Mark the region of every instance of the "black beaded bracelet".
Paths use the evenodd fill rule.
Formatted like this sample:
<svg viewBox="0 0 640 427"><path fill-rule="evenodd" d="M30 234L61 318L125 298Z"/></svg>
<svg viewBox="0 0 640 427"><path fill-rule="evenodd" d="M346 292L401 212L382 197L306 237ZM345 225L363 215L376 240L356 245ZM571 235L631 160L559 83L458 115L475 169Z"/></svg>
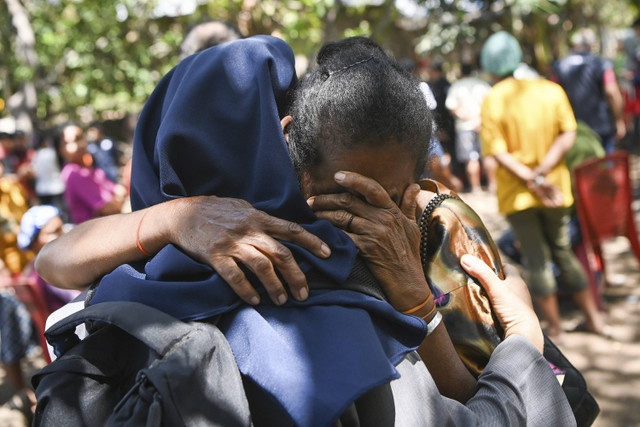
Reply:
<svg viewBox="0 0 640 427"><path fill-rule="evenodd" d="M458 199L457 197L449 194L444 194L438 193L431 199L423 211L421 215L418 223L421 235L420 248L420 253L423 270L426 266L427 260L427 242L428 224L432 214L436 207L438 207L445 199Z"/></svg>

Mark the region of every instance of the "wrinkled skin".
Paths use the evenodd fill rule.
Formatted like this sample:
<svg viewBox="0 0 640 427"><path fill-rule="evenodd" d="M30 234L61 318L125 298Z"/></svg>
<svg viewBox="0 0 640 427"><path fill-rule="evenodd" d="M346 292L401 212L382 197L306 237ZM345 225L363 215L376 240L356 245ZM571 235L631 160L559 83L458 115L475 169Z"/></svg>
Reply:
<svg viewBox="0 0 640 427"><path fill-rule="evenodd" d="M354 241L372 272L386 291L392 305L400 311L408 310L431 296L422 268L419 249L420 245L420 232L416 222L416 199L421 187L414 183L406 187L399 206L395 204L382 186L374 180L353 172L338 172L335 179L347 192L335 194L318 195L310 199L310 203L319 218L326 219L336 226L343 229Z"/></svg>
<svg viewBox="0 0 640 427"><path fill-rule="evenodd" d="M296 223L277 218L255 209L247 201L230 198L220 198L213 195L184 199L179 216L182 226L172 227L173 232L170 240L174 242L193 258L211 266L222 276L242 299L252 304L257 304L260 298L237 264L242 263L258 277L265 287L274 303L279 305L286 302L287 294L281 281L275 271L280 273L295 297L300 300L305 300L309 294L305 275L301 271L290 250L276 239L295 243L324 258L330 256L330 249L316 236L310 233Z"/></svg>

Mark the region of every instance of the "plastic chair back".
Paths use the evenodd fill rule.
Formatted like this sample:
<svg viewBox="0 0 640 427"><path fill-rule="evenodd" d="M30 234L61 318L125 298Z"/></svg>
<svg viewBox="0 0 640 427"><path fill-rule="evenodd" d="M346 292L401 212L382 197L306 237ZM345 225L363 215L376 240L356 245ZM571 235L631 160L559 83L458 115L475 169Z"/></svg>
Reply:
<svg viewBox="0 0 640 427"><path fill-rule="evenodd" d="M629 157L627 152L617 151L602 158L589 160L574 168L574 190L576 197L576 205L586 246L594 252L599 262L603 267L600 246L602 241L619 236L626 236L629 240L633 250L640 263L640 245L638 238L632 206L633 197L629 171Z"/></svg>

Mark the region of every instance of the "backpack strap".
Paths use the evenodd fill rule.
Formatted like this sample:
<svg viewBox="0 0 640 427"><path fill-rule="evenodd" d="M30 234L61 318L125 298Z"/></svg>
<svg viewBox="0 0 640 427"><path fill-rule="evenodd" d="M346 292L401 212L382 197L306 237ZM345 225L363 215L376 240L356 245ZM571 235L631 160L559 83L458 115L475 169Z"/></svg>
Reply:
<svg viewBox="0 0 640 427"><path fill-rule="evenodd" d="M57 357L59 357L81 340L75 334L75 327L83 323L92 322L116 326L134 337L159 354L164 354L169 347L175 342L176 338L188 333L191 329L188 324L179 320L172 316L147 305L135 302L122 301L120 302L104 302L89 306L69 316L50 327L44 334L48 342L52 346Z"/></svg>

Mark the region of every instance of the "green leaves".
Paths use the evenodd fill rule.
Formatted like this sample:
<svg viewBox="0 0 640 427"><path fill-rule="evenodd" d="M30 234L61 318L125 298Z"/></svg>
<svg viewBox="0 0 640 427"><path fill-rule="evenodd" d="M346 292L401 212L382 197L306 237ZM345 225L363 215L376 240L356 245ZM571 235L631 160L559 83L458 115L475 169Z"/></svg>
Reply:
<svg viewBox="0 0 640 427"><path fill-rule="evenodd" d="M298 55L310 57L323 42L347 36L372 35L398 57L422 55L456 60L461 47L473 53L490 33L499 29L505 29L517 35L523 44L533 46L528 52L536 52L538 64L546 63L565 46L570 31L579 26L603 28L628 26L638 11L630 0L506 0L484 1L454 0L418 0L414 2L391 0L198 0L194 14L179 16L155 16L157 0L6 0L0 3L0 92L5 100L20 90L25 82L34 82L38 95L37 116L41 126L91 113L95 118L121 116L128 112L138 112L161 77L178 62L179 47L186 33L197 24L215 18L236 25L245 35L272 34L284 38ZM28 24L35 35L35 65L20 57L12 13L7 4L19 4L26 12ZM0 116L8 114L6 108Z"/></svg>

